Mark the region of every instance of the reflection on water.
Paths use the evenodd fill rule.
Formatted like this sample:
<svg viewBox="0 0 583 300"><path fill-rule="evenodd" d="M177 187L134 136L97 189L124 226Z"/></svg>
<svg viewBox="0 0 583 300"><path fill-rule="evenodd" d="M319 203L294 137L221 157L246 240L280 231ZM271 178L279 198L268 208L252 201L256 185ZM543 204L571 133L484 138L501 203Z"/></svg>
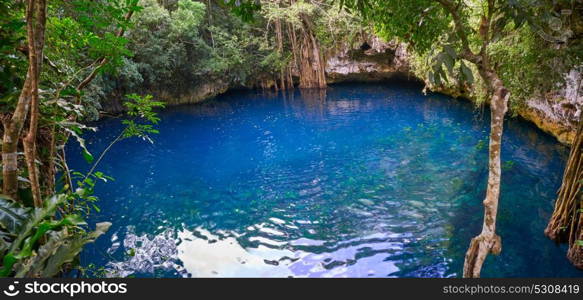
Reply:
<svg viewBox="0 0 583 300"><path fill-rule="evenodd" d="M324 246L326 242L302 238L286 242L278 242L262 237L250 237L249 241L256 241L259 245L255 247L243 248L235 237L223 237L213 234L202 228L197 228L192 231L184 230L176 232L167 231L150 238L145 235L138 236L134 233L129 233L123 243L125 248L134 249L126 260L108 262L107 267L110 276L125 277L134 274L151 274L158 270L174 272L182 276L207 277L356 277L377 276L387 276L399 270L394 262L386 261L384 253L391 249L392 254L402 251L401 235L395 234L376 234L340 243L331 248L325 253L312 253L310 249ZM299 250L295 251L287 250L285 245ZM368 255L367 252L377 250L373 255ZM356 260L360 255L364 259Z"/></svg>
<svg viewBox="0 0 583 300"><path fill-rule="evenodd" d="M160 134L152 146L136 140L127 140L117 145L101 164L102 171L115 177L116 181L98 187L96 192L101 199L102 212L94 216L94 221L108 220L114 223L108 235L83 252L83 263L104 267L109 276L216 277L460 277L465 249L471 238L480 231L487 175L488 111L476 110L471 104L439 95L422 95L418 85L398 83L378 85L338 85L325 90L306 90L281 93L234 92L202 104L169 108L161 114ZM503 148L503 182L498 227L503 240L503 251L500 256L488 258L482 275L492 277L519 276L582 276L564 259L564 250L542 236L560 180L567 150L529 124L509 119L506 129ZM104 120L97 124L102 130L86 138L94 151L102 150L120 130L119 120ZM75 169L87 168L74 149L70 149Z"/></svg>

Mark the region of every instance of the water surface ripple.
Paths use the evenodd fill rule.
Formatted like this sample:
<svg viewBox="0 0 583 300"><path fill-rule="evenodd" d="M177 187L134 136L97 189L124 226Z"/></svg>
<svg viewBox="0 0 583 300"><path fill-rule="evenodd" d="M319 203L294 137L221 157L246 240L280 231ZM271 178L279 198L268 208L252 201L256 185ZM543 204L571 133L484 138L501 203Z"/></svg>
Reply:
<svg viewBox="0 0 583 300"><path fill-rule="evenodd" d="M488 110L477 109L470 103L435 94L422 95L420 85L399 82L380 84L348 84L332 86L325 91L307 90L276 94L253 91L234 91L206 103L168 108L161 113L160 133L152 144L139 140L126 140L116 145L103 161L100 170L115 177L116 181L98 184L96 192L100 199L101 212L93 215L91 222L110 221L114 224L108 234L84 251L82 261L85 266L95 265L94 273L110 276L167 277L283 276L306 277L453 277L461 275L464 253L472 236L480 232L487 175ZM550 214L568 150L530 124L510 118L506 123L503 145L503 182L498 227L503 243L502 255L487 259L483 273L487 277L525 276L530 277L583 276L565 260L565 249L546 239L542 233ZM87 136L89 146L97 154L122 130L118 119L105 119L96 124L101 130ZM73 169L88 169L73 145L69 149Z"/></svg>

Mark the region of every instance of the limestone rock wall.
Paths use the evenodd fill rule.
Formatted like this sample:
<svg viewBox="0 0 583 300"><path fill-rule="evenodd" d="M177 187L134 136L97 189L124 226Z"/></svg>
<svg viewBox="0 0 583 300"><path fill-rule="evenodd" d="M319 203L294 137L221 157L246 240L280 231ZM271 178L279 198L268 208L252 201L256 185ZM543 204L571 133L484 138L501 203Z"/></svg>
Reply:
<svg viewBox="0 0 583 300"><path fill-rule="evenodd" d="M533 98L529 100L524 108L519 111L519 115L534 123L543 130L555 136L561 142L567 144L571 144L574 139L578 122L583 108L583 78L581 72L572 69L568 74L565 75L566 79L565 87L539 98Z"/></svg>
<svg viewBox="0 0 583 300"><path fill-rule="evenodd" d="M350 81L373 82L401 78L425 81L425 78L418 78L413 75L408 64L409 55L404 44L393 42L384 42L375 37L370 37L351 48L340 49L334 53L326 55L326 65L325 72L327 84ZM583 78L581 72L573 70L566 75L566 86L542 97L529 99L524 107L517 112L519 116L531 122L544 131L554 136L561 142L569 145L574 139L578 120L583 110ZM169 105L192 103L197 103L216 96L236 87L220 81L196 85L182 91L169 91L162 89L146 91ZM471 98L472 97L451 89L444 88L437 91L451 96ZM111 103L104 108L109 112L118 112L122 107L120 103Z"/></svg>
<svg viewBox="0 0 583 300"><path fill-rule="evenodd" d="M394 42L384 42L374 36L367 40L363 40L353 48L343 49L332 55L327 58L326 73L328 83L334 83L346 81L380 81L390 79L396 77L407 77L409 73L408 57L405 45Z"/></svg>

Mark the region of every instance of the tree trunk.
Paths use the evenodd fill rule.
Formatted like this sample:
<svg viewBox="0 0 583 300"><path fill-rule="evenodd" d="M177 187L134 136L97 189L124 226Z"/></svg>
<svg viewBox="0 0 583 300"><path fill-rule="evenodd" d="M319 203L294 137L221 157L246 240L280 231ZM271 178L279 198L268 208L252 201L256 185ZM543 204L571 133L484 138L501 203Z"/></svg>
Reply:
<svg viewBox="0 0 583 300"><path fill-rule="evenodd" d="M485 70L480 71L481 76L489 85L493 94L491 102L491 115L489 151L489 171L487 191L485 200L483 201L484 207L484 217L482 230L480 234L472 239L465 257L463 276L473 278L479 277L483 263L489 253L497 255L501 250L501 239L495 232L500 189L501 175L501 142L502 138L504 117L507 109L507 105L509 94L508 90L504 87L502 82L493 71Z"/></svg>
<svg viewBox="0 0 583 300"><path fill-rule="evenodd" d="M2 193L14 199L17 199L18 183L18 154L17 154L20 137L29 109L31 94L31 70L29 66L24 84L14 112L11 118L7 119L4 123L4 129L2 149L3 183Z"/></svg>
<svg viewBox="0 0 583 300"><path fill-rule="evenodd" d="M36 162L36 143L38 127L38 120L40 116L39 105L39 85L43 54L46 17L46 0L28 0L27 14L33 14L34 24L27 24L29 39L29 63L31 67L31 92L30 115L30 122L28 134L23 140L24 151L27 164L32 194L35 207L42 207L42 200L40 184L39 183L38 170Z"/></svg>
<svg viewBox="0 0 583 300"><path fill-rule="evenodd" d="M276 34L277 50L279 54L283 54L283 36L281 20L277 19L274 23L275 31ZM279 89L283 90L284 89L286 88L286 84L285 79L286 79L285 72L285 67L283 67L283 68L279 70ZM276 83L276 90L278 89Z"/></svg>
<svg viewBox="0 0 583 300"><path fill-rule="evenodd" d="M15 199L17 198L18 184L18 160L17 151L21 133L29 110L31 111L30 122L30 129L27 136L23 142L27 164L29 167L29 176L35 204L40 204L40 190L35 162L36 154L36 133L38 125L39 106L38 99L38 91L40 72L43 59L44 34L46 19L46 0L28 0L26 10L26 20L29 66L24 84L17 104L14 113L10 119L5 122L5 130L3 138L2 156L3 168L3 193Z"/></svg>

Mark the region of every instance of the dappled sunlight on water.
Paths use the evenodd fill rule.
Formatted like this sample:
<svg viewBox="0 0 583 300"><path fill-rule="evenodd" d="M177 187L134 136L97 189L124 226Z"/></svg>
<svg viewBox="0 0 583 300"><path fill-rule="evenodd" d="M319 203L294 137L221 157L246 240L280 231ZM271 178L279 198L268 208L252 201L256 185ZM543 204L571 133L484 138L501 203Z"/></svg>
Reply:
<svg viewBox="0 0 583 300"><path fill-rule="evenodd" d="M115 146L99 168L117 179L113 182L99 185L96 190L102 210L92 220L114 222L110 232L83 253L83 265L95 264L111 276L230 277L460 277L464 254L470 240L480 229L487 174L488 111L474 108L470 103L439 95L422 95L420 86L406 83L372 85L352 84L333 86L326 90L309 90L281 93L233 92L206 103L170 108L161 113L160 134L151 145L139 140L126 140ZM519 276L582 276L564 258L565 252L543 236L542 232L552 209L553 198L559 185L567 150L529 124L509 119L503 145L503 182L498 227L503 240L503 254L488 259L482 275L490 277ZM90 147L97 153L121 130L118 119L99 121L100 131L87 137ZM71 146L74 169L88 168Z"/></svg>

